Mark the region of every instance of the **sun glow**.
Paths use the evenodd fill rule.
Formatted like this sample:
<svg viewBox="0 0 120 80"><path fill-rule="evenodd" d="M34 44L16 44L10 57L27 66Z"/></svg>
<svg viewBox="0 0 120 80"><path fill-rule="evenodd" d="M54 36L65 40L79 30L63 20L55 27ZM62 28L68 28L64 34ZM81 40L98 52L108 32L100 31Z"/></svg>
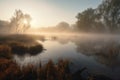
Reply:
<svg viewBox="0 0 120 80"><path fill-rule="evenodd" d="M36 25L38 22L34 20L31 21L31 26L35 28L37 28L37 25Z"/></svg>
<svg viewBox="0 0 120 80"><path fill-rule="evenodd" d="M28 24L27 20L25 18L23 21L24 24Z"/></svg>
<svg viewBox="0 0 120 80"><path fill-rule="evenodd" d="M13 15L13 11L14 13L15 9L19 9L23 11L23 13L25 13L26 15L26 13L30 15L32 19L31 22L30 22L32 28L46 27L51 26L57 25L57 23L59 23L61 21L73 20L71 19L65 18L67 15L66 11L62 10L61 8L57 7L51 3L50 3L45 0L30 0L28 4L28 0L15 0L13 1L9 0L5 0L5 2L4 3L0 3L1 4L0 7L1 5L0 9L2 12L2 14L0 14L0 18L4 19L5 20L10 19L11 15ZM25 20L23 20L23 24L25 25L30 23L29 22L28 22ZM10 7L5 5L11 5ZM4 10L2 9L5 8ZM36 2L37 1L39 2Z"/></svg>

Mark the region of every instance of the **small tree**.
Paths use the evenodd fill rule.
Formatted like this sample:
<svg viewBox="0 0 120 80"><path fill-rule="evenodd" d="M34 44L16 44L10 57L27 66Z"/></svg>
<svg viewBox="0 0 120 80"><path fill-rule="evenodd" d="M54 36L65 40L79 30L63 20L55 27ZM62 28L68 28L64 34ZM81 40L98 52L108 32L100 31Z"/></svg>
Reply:
<svg viewBox="0 0 120 80"><path fill-rule="evenodd" d="M56 25L57 29L61 31L65 31L69 30L70 26L67 22L61 22Z"/></svg>
<svg viewBox="0 0 120 80"><path fill-rule="evenodd" d="M25 14L20 10L15 10L14 16L11 18L10 23L10 31L15 31L13 32L21 33L25 31L29 28L30 28L31 24L30 25L31 20L31 16L29 14Z"/></svg>

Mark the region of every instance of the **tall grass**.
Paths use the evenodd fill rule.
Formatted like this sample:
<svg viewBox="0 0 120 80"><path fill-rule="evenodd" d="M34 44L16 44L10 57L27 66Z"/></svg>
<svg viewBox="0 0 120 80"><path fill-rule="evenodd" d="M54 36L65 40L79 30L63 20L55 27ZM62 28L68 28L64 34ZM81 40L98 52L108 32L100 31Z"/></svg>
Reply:
<svg viewBox="0 0 120 80"><path fill-rule="evenodd" d="M6 59L0 59L0 80L71 80L71 75L68 65L68 61L65 61L61 60L57 63L59 64L54 64L51 60L46 64L42 66L36 67L32 66L34 65L29 65L25 67L22 67L22 69L14 62L12 60Z"/></svg>

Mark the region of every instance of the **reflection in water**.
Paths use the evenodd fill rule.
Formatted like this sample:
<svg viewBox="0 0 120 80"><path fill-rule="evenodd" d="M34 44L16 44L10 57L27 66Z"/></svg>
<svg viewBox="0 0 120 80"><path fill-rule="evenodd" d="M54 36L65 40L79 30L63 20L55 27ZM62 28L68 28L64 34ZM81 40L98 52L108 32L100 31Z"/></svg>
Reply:
<svg viewBox="0 0 120 80"><path fill-rule="evenodd" d="M80 68L87 67L88 71L92 73L93 74L103 74L116 80L120 80L119 73L120 75L120 53L119 55L120 49L120 37L116 36L107 36L107 38L104 36L84 36L77 36L69 37L65 36L64 38L59 36L60 37L53 37L49 38L45 41L43 42L38 40L36 41L43 45L46 50L46 51L43 52L33 56L29 54L29 55L27 54L23 56L14 55L14 59L20 66L24 66L28 64L32 64L37 66L41 61L43 64L45 63L50 59L54 60L55 62L59 59L68 59L73 63L71 66L71 70L74 71L78 70Z"/></svg>
<svg viewBox="0 0 120 80"><path fill-rule="evenodd" d="M27 66L28 64L37 65L35 66L39 65L39 64L41 60L40 55L38 55L32 56L27 54L23 56L15 55L14 56L15 61L17 62L19 66L24 67L22 66Z"/></svg>

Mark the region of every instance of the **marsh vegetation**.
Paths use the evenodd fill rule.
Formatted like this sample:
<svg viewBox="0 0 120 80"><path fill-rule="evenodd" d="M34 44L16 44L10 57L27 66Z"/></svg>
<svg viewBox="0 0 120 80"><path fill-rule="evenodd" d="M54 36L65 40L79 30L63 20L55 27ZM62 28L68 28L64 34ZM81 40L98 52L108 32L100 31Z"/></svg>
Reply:
<svg viewBox="0 0 120 80"><path fill-rule="evenodd" d="M105 79L103 80L120 79L117 77L113 77L109 75L115 75L115 72L107 74L109 73L106 72L111 72L111 68L119 71L119 60L119 48L120 50L119 38L118 36L110 35L108 36L110 37L104 38L109 35L98 35L90 35L84 34L80 36L81 35L71 35L73 36L67 35L48 36L46 35L42 36L42 35L23 35L18 34L20 35L11 35L7 36L7 35L0 38L1 43L0 44L0 69L1 73L0 79L5 80L25 80L23 79L30 80L35 80L39 79L46 80L74 80L80 80L78 79L84 80L88 80L95 79L93 80ZM103 69L108 69L106 68L110 68L110 71L103 71ZM93 66L97 67L93 69L92 66ZM102 67L102 66L106 66L107 67ZM85 62L80 62L83 61Z"/></svg>
<svg viewBox="0 0 120 80"><path fill-rule="evenodd" d="M1 13L0 16L4 20L0 20L0 80L120 80L120 22L120 0L80 0L72 0L68 2L68 0L56 0L49 2L49 0L30 0L29 2L26 0L15 0L17 1L9 0L0 0L0 9ZM6 17L9 15L13 8L18 8L19 5L19 9L16 9L13 15L9 18L4 19ZM96 1L101 1L102 4L96 5ZM91 2L93 3L93 7L87 4ZM86 6L90 6L85 8L84 1L85 1ZM75 14L74 10L78 12L76 16ZM46 25L48 26L42 26L42 24ZM84 10L82 9L84 4ZM71 10L66 10L69 8ZM30 13L25 13L30 11ZM55 23L59 21L59 23Z"/></svg>

